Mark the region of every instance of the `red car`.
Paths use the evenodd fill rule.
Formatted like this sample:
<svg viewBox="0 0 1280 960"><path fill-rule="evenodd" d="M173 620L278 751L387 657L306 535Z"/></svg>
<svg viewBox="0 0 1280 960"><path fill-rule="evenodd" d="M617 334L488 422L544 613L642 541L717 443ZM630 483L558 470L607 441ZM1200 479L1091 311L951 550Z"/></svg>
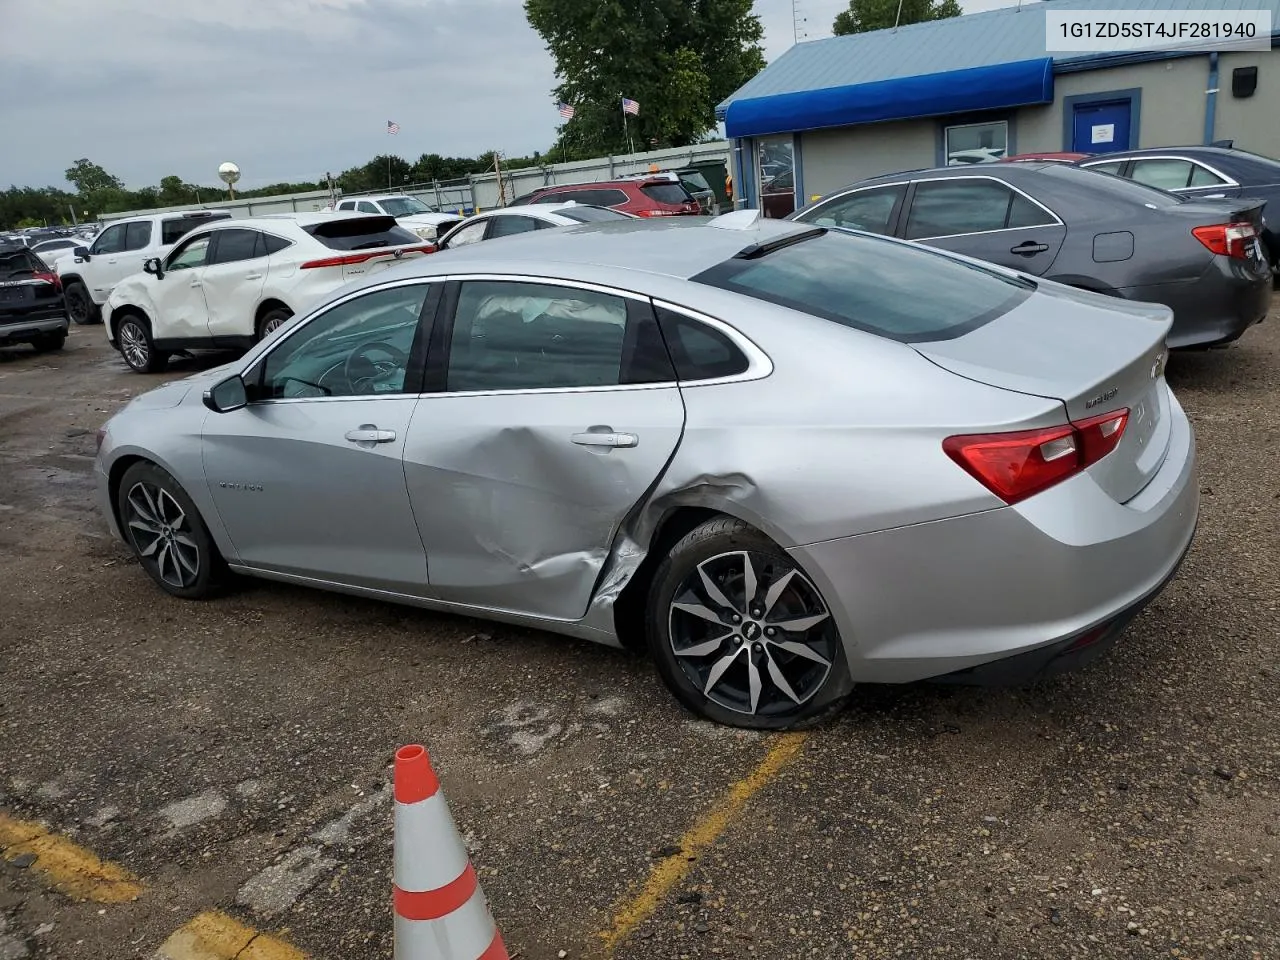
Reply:
<svg viewBox="0 0 1280 960"><path fill-rule="evenodd" d="M659 217L689 215L697 215L702 212L698 202L677 179L658 176L652 178L620 180L544 187L515 200L514 204L526 203L531 204L574 202L604 207L641 217Z"/></svg>
<svg viewBox="0 0 1280 960"><path fill-rule="evenodd" d="M1001 158L1000 162L1027 162L1044 161L1068 163L1072 163L1089 158L1093 154L1074 152L1047 152L1045 153L1029 153Z"/></svg>

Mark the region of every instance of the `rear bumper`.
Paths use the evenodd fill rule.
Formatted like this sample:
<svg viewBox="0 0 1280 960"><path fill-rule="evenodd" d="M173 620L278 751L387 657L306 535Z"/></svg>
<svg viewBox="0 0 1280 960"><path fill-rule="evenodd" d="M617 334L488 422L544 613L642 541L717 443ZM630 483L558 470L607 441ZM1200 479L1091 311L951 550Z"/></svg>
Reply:
<svg viewBox="0 0 1280 960"><path fill-rule="evenodd" d="M1089 631L1118 631L1122 621L1155 596L1171 577L1192 542L1198 514L1199 492L1192 428L1176 399L1170 396L1171 435L1164 462L1147 486L1127 503L1116 503L1086 472L1017 505L940 521L791 548L790 552L820 587L839 625L853 681L904 682L935 678L1028 654L1030 663L1044 666Z"/></svg>
<svg viewBox="0 0 1280 960"><path fill-rule="evenodd" d="M1239 338L1252 326L1265 318L1270 306L1273 286L1270 268L1265 264L1257 264L1215 256L1203 275L1197 281L1126 288L1119 292L1128 299L1165 303L1174 310L1175 320L1168 336L1168 346L1174 349L1208 347L1229 343Z"/></svg>
<svg viewBox="0 0 1280 960"><path fill-rule="evenodd" d="M69 328L69 320L64 311L44 312L12 319L8 317L0 318L0 344L11 342L26 342L34 338L51 334L66 333Z"/></svg>

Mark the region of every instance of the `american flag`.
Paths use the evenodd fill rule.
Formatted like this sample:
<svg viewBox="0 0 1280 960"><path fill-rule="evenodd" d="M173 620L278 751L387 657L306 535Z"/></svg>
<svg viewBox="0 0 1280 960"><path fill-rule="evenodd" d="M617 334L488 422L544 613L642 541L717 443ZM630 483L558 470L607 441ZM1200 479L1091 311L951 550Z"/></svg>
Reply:
<svg viewBox="0 0 1280 960"><path fill-rule="evenodd" d="M639 103L624 97L622 100L622 109L625 114L629 114L635 116L639 116L640 107Z"/></svg>
<svg viewBox="0 0 1280 960"><path fill-rule="evenodd" d="M567 120L573 119L575 112L575 108L571 105L565 102L560 102L558 105L558 111L561 117Z"/></svg>
<svg viewBox="0 0 1280 960"><path fill-rule="evenodd" d="M394 135L399 133L400 125L394 121L388 120L386 129L388 134Z"/></svg>

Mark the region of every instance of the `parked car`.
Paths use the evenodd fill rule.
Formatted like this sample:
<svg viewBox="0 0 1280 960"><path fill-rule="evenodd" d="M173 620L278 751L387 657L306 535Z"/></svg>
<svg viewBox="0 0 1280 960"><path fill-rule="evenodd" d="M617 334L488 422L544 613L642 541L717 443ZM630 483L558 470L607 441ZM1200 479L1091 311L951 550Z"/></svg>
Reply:
<svg viewBox="0 0 1280 960"><path fill-rule="evenodd" d="M460 216L438 212L415 197L397 194L358 197L340 200L335 207L339 211L344 211L386 215L395 217L399 225L410 230L423 240L435 241L460 222Z"/></svg>
<svg viewBox="0 0 1280 960"><path fill-rule="evenodd" d="M0 240L0 346L28 343L40 351L61 349L65 342L69 327L60 281L44 262L22 243Z"/></svg>
<svg viewBox="0 0 1280 960"><path fill-rule="evenodd" d="M346 287L235 362L142 395L105 425L95 466L101 511L159 587L177 598L208 598L231 571L530 626L616 645L646 643L662 678L689 709L720 722L775 729L827 715L858 682L908 682L942 675L975 683L1055 672L1097 655L1172 576L1196 529L1199 490L1191 425L1162 376L1171 311L1044 283L917 245L738 213L713 218L675 218L665 223L594 223L463 247Z"/></svg>
<svg viewBox="0 0 1280 960"><path fill-rule="evenodd" d="M55 265L58 259L71 254L75 247L83 245L84 241L75 235L44 240L35 243L29 248L35 253L49 266Z"/></svg>
<svg viewBox="0 0 1280 960"><path fill-rule="evenodd" d="M944 168L880 177L852 185L793 215L800 222L870 231L943 248L1066 284L1127 299L1167 304L1176 314L1168 343L1175 348L1219 345L1232 341L1266 316L1271 296L1270 274L1258 241L1261 201L1183 199L1161 190L1059 163L988 164L979 172L971 168Z"/></svg>
<svg viewBox="0 0 1280 960"><path fill-rule="evenodd" d="M74 247L72 257L59 257L56 268L64 290L68 312L72 321L78 324L95 323L101 321L101 306L105 304L115 285L126 277L139 272L147 259L165 256L183 236L196 227L215 221L229 219L232 215L226 210L197 210L126 218L107 225L88 247Z"/></svg>
<svg viewBox="0 0 1280 960"><path fill-rule="evenodd" d="M681 182L659 175L642 178L542 187L516 200L512 205L535 204L559 204L569 201L609 208L640 217L664 217L702 214L699 205Z"/></svg>
<svg viewBox="0 0 1280 960"><path fill-rule="evenodd" d="M1116 175L1191 198L1255 198L1270 206L1272 217L1262 230L1262 240L1268 261L1274 270L1280 270L1280 160L1230 147L1191 146L1151 149L1117 153L1081 161L1080 166L1096 171Z"/></svg>
<svg viewBox="0 0 1280 960"><path fill-rule="evenodd" d="M350 281L375 274L389 266L435 250L388 216L341 213L296 213L217 222L192 232L167 255L147 260L142 271L117 284L103 309L108 340L136 373L160 371L174 352L205 348L246 349L267 337L294 315Z"/></svg>
<svg viewBox="0 0 1280 960"><path fill-rule="evenodd" d="M450 249L485 240L490 240L532 231L589 222L598 222L635 219L631 215L607 208L571 202L559 205L543 204L512 206L474 216L459 224L442 237L438 245L441 250Z"/></svg>
<svg viewBox="0 0 1280 960"><path fill-rule="evenodd" d="M1075 163L1090 158L1093 154L1074 152L1049 152L1045 153L1027 153L1006 157L1001 157L999 162L1044 162Z"/></svg>

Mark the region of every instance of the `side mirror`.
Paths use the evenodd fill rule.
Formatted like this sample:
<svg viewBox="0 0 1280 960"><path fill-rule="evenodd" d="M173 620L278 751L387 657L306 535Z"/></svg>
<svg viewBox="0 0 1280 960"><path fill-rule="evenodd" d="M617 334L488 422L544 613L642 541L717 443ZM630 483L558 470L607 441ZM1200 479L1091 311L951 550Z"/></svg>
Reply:
<svg viewBox="0 0 1280 960"><path fill-rule="evenodd" d="M86 261L91 259L90 253L87 247L82 245L78 245L73 248L72 252L75 258Z"/></svg>
<svg viewBox="0 0 1280 960"><path fill-rule="evenodd" d="M204 405L213 412L225 413L240 409L246 406L248 402L247 391L243 380L238 374L223 380L204 392L203 399Z"/></svg>
<svg viewBox="0 0 1280 960"><path fill-rule="evenodd" d="M164 274L162 263L159 257L152 257L143 262L143 271L154 276L158 279L162 278Z"/></svg>

